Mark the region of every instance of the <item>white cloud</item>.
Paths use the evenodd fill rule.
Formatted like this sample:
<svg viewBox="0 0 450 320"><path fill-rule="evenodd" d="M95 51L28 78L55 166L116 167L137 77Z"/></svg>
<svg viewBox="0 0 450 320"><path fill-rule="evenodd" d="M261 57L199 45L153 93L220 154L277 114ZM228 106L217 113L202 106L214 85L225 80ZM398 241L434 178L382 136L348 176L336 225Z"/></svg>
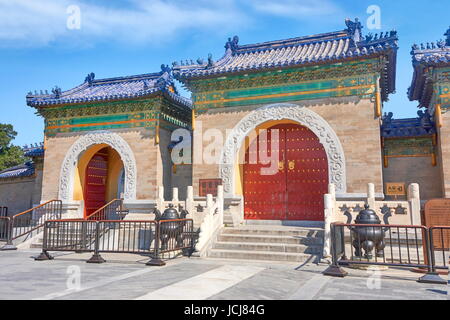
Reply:
<svg viewBox="0 0 450 320"><path fill-rule="evenodd" d="M271 0L197 0L193 1L179 0L128 0L119 2L94 0L0 0L0 47L11 46L44 46L56 42L71 46L84 45L101 41L121 42L127 44L133 44L168 41L178 34L188 31L211 31L217 33L229 35L258 20L255 16L259 14L281 16L292 19L315 17L336 14L341 10L333 4L332 0L285 0L281 1ZM80 29L68 30L67 25L68 15L67 8L72 5L78 5L81 12L81 22Z"/></svg>
<svg viewBox="0 0 450 320"><path fill-rule="evenodd" d="M299 19L312 18L340 13L341 9L329 0L285 0L281 1L273 0L250 0L250 5L256 10L264 13L273 15Z"/></svg>
<svg viewBox="0 0 450 320"><path fill-rule="evenodd" d="M224 31L237 27L249 19L237 8L234 0L217 0L213 1L199 0L194 2L178 0L128 0L120 6L108 6L108 2L101 2L94 4L85 0L0 0L0 45L7 46L27 45L32 46L45 45L56 40L65 41L69 43L79 43L92 40L136 42L149 41L159 41L172 37L178 32L182 32L186 30L212 28ZM77 30L69 30L66 25L69 15L66 11L70 5L78 5L81 10L81 28Z"/></svg>

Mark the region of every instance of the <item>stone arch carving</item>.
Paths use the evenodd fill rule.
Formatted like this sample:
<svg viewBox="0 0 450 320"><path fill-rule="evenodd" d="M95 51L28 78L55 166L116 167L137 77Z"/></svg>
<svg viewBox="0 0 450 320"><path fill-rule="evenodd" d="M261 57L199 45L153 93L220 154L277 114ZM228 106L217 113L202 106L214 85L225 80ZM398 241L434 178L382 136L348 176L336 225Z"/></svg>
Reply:
<svg viewBox="0 0 450 320"><path fill-rule="evenodd" d="M136 199L136 183L137 169L134 155L128 143L118 134L107 131L96 131L81 136L70 148L66 154L60 171L59 188L59 199L65 202L73 200L74 175L78 160L81 154L90 147L97 144L107 144L117 151L120 156L124 166L125 175L124 198L126 200L131 200Z"/></svg>
<svg viewBox="0 0 450 320"><path fill-rule="evenodd" d="M293 104L281 103L266 106L256 109L239 121L228 136L221 154L219 173L223 183L225 194L228 196L233 196L235 183L234 181L235 177L234 170L239 150L243 143L246 136L259 125L271 120L292 120L308 128L315 133L324 147L328 158L329 176L329 183L335 184L337 193L346 193L346 172L344 151L337 135L328 123L319 115L308 108Z"/></svg>

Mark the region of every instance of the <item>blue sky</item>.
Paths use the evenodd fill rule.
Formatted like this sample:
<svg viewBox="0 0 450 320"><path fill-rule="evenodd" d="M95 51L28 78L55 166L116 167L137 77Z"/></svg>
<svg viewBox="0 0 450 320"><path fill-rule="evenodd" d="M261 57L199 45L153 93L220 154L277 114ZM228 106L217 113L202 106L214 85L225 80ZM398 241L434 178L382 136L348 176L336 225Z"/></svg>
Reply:
<svg viewBox="0 0 450 320"><path fill-rule="evenodd" d="M408 101L406 93L411 81L412 73L410 50L413 43L429 42L441 39L449 26L450 0L418 1L394 0L348 1L324 0L188 0L125 0L121 1L73 0L0 0L0 123L12 123L18 133L15 144L20 145L43 141L43 119L35 114L35 110L25 105L26 92L37 90L50 90L56 85L65 90L81 84L88 73L94 72L97 78L121 76L159 71L162 63L171 65L173 61L189 59L206 58L210 52L215 60L223 56L226 39L238 34L241 44L267 41L340 30L345 28L344 19L358 17L365 27L362 33L398 30L399 44L397 71L397 91L385 105L384 111L393 111L395 117L412 117L416 115L417 103ZM366 10L371 4L380 7L381 30L368 30L366 22L370 15ZM80 29L67 28L67 20L72 21L73 11L67 8L74 5L80 9Z"/></svg>

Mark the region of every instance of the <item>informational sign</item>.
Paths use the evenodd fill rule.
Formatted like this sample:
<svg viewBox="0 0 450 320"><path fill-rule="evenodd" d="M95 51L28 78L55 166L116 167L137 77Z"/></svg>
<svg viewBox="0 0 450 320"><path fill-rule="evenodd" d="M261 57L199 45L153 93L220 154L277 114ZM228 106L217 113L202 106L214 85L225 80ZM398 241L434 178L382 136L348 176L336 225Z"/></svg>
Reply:
<svg viewBox="0 0 450 320"><path fill-rule="evenodd" d="M427 227L446 226L450 226L450 197L445 199L433 199L426 202L425 207L425 223ZM446 229L436 229L433 233L433 241L435 249L448 249L450 246L450 230Z"/></svg>
<svg viewBox="0 0 450 320"><path fill-rule="evenodd" d="M405 183L386 183L386 195L391 196L402 196L406 195L406 192Z"/></svg>

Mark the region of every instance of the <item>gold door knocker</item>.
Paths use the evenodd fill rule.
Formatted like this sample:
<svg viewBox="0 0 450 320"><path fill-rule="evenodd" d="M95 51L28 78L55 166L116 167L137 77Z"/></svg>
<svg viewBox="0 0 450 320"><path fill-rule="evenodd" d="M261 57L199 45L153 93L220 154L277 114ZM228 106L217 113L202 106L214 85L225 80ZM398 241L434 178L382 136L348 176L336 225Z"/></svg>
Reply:
<svg viewBox="0 0 450 320"><path fill-rule="evenodd" d="M281 171L285 170L284 169L284 161L279 161L278 164L278 169Z"/></svg>
<svg viewBox="0 0 450 320"><path fill-rule="evenodd" d="M291 161L293 160L289 161L288 165L289 169L289 170L293 170L295 167L295 161Z"/></svg>

